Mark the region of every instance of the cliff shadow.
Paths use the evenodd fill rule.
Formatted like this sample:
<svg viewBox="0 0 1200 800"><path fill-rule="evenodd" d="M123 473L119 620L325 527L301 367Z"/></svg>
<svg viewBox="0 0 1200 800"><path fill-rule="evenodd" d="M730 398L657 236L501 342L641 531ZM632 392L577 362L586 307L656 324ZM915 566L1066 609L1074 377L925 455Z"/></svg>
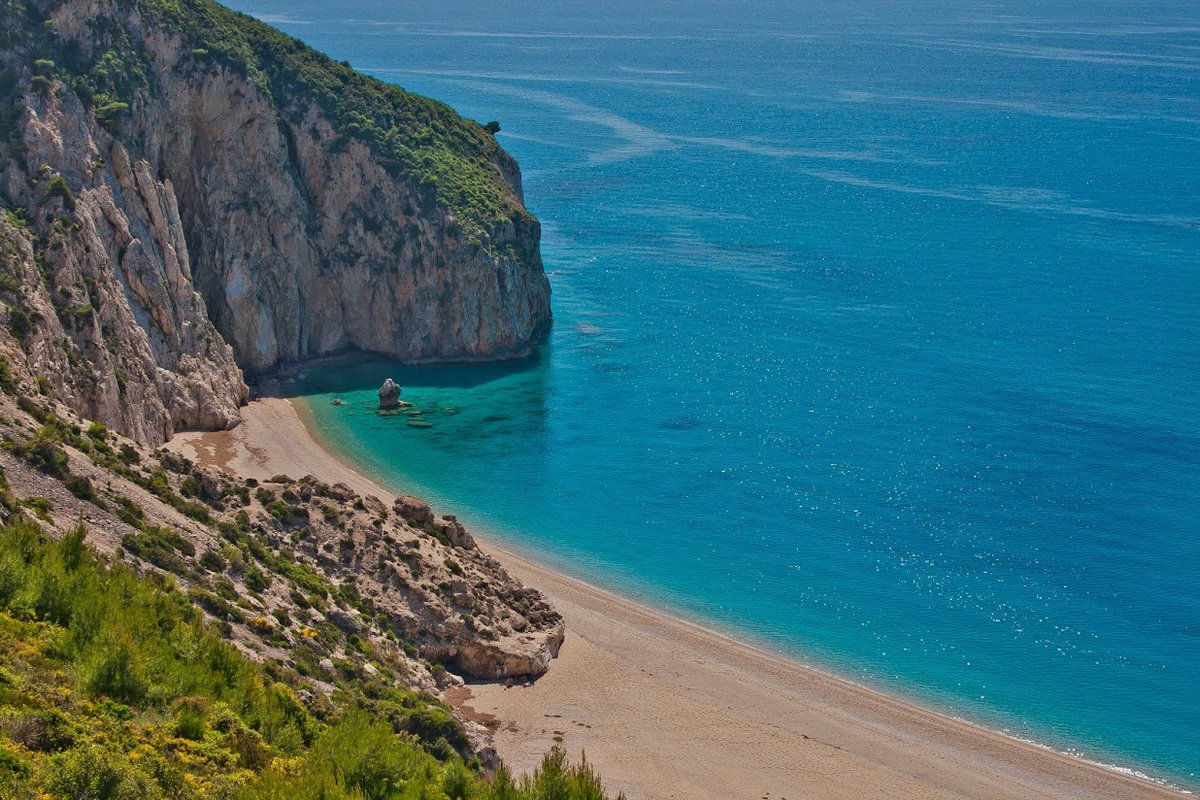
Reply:
<svg viewBox="0 0 1200 800"><path fill-rule="evenodd" d="M476 389L493 383L517 380L534 384L541 384L540 376L547 370L549 362L548 345L543 345L532 355L525 358L485 362L411 364L402 362L374 353L357 351L286 365L273 374L258 379L252 384L253 396L294 397L328 394L346 394L377 390L389 376L403 387L417 387L435 389Z"/></svg>

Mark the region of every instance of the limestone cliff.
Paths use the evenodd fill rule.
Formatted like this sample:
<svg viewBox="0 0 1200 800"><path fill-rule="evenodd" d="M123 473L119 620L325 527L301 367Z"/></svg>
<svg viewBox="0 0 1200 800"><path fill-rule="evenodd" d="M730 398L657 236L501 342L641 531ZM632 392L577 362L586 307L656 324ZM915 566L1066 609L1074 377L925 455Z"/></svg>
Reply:
<svg viewBox="0 0 1200 800"><path fill-rule="evenodd" d="M30 358L14 368L49 377L52 391L75 410L145 442L161 442L177 428L232 426L246 392L239 369L256 376L287 362L356 348L414 361L491 359L526 355L549 322L549 290L538 253L539 226L521 203L518 167L484 129L436 103L366 78L255 21L204 0L5 0L0 5L0 201L9 211L1 228L0 320Z"/></svg>

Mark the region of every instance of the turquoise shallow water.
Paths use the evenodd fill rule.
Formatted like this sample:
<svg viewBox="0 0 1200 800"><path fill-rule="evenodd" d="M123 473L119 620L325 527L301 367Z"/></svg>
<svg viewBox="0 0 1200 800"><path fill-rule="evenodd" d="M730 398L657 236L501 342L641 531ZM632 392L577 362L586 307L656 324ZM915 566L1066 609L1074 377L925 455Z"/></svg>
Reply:
<svg viewBox="0 0 1200 800"><path fill-rule="evenodd" d="M1017 734L1194 786L1200 783L1200 435L1200 157L1200 10L1194 2L854 2L462 3L451 6L374 1L241 0L234 4L379 77L448 101L471 118L501 121L501 142L522 161L528 205L542 220L557 325L535 361L501 366L407 368L378 362L313 370L298 386L328 440L375 475L495 529L505 542L584 577ZM374 415L373 393L386 373L399 379L420 417Z"/></svg>

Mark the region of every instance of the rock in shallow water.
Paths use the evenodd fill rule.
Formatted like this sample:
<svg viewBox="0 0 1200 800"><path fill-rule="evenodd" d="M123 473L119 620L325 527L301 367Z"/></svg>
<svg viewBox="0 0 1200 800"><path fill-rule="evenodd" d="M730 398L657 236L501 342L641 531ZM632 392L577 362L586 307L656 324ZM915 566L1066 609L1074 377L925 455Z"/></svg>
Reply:
<svg viewBox="0 0 1200 800"><path fill-rule="evenodd" d="M387 377L378 392L379 402L379 406L380 410L396 409L400 407L399 397L402 391L400 386L391 377Z"/></svg>

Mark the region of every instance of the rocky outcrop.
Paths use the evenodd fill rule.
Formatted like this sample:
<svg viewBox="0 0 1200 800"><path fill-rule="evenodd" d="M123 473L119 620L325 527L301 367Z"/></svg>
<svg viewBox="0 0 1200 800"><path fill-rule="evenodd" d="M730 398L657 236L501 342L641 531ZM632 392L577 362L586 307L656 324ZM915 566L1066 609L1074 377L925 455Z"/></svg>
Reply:
<svg viewBox="0 0 1200 800"><path fill-rule="evenodd" d="M539 226L521 203L518 167L485 130L440 105L364 78L252 20L201 0L172 6L133 0L17 0L0 10L0 131L9 141L0 151L0 204L7 208L0 295L9 334L29 356L27 373L53 379L49 389L77 411L146 443L160 442L181 427L221 428L237 422L237 406L247 397L242 375L261 376L284 363L358 348L412 362L519 357L530 352L549 322L549 288L538 253Z"/></svg>
<svg viewBox="0 0 1200 800"><path fill-rule="evenodd" d="M400 402L399 397L401 393L401 387L397 384L389 377L384 382L378 392L379 404L379 409L395 409L400 407Z"/></svg>
<svg viewBox="0 0 1200 800"><path fill-rule="evenodd" d="M70 411L0 380L0 437L16 445L0 452L0 486L6 477L21 496L47 497L52 524L63 531L86 519L94 546L143 566L172 573L195 603L220 622L229 637L253 651L290 664L307 664L319 680L331 680L316 666L323 659L357 660L356 669L373 669L355 637L389 652L416 686L430 690L440 670L428 671L431 664L442 664L453 674L476 678L542 674L563 643L564 622L540 593L522 585L478 547L457 519L436 515L424 502L405 496L391 504L314 478L279 475L261 483L194 463L173 452L142 447L75 418ZM68 490L59 476L37 471L47 463L29 443L38 440L41 423L51 411L66 420L50 449L64 454L62 472L69 472L76 488ZM85 478L88 492L78 490Z"/></svg>
<svg viewBox="0 0 1200 800"><path fill-rule="evenodd" d="M123 145L93 131L77 98L68 92L29 95L22 113L21 141L26 163L40 165L31 175L11 159L0 173L0 188L24 213L8 212L0 225L3 259L0 263L0 311L5 323L3 337L15 339L28 358L12 360L13 370L31 382L40 375L50 391L83 416L102 421L143 442L162 442L179 428L219 429L235 425L247 391L231 349L212 324L196 289L177 201L170 181L158 178L148 161L131 159Z"/></svg>
<svg viewBox="0 0 1200 800"><path fill-rule="evenodd" d="M539 676L549 669L551 659L557 656L564 637L564 627L560 624L549 634L515 634L493 642L475 641L467 642L455 648L451 655L462 673L485 678L513 676Z"/></svg>

